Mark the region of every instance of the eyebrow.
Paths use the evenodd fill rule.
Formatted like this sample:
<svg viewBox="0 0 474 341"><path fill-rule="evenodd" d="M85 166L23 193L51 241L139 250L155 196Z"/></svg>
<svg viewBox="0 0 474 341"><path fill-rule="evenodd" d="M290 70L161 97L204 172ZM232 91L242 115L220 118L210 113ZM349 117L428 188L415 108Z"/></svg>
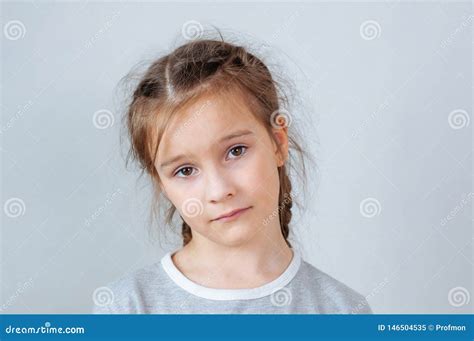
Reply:
<svg viewBox="0 0 474 341"><path fill-rule="evenodd" d="M254 132L249 130L240 130L232 133L223 137L218 140L219 143L239 137L245 136L248 135L254 135ZM178 161L187 157L186 155L182 154L180 154L162 163L160 166L161 169L165 168L173 164Z"/></svg>

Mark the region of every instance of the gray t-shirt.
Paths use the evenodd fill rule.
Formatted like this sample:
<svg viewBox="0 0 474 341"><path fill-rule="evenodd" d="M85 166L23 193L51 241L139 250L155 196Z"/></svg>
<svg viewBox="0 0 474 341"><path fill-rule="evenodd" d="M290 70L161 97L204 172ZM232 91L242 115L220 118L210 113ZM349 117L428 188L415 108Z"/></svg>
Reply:
<svg viewBox="0 0 474 341"><path fill-rule="evenodd" d="M93 313L100 314L288 314L372 314L371 309L364 296L303 260L299 252L293 248L294 255L288 267L278 278L260 287L248 289L218 289L201 286L184 276L173 262L171 256L175 251L169 252L158 262L135 271L95 291Z"/></svg>

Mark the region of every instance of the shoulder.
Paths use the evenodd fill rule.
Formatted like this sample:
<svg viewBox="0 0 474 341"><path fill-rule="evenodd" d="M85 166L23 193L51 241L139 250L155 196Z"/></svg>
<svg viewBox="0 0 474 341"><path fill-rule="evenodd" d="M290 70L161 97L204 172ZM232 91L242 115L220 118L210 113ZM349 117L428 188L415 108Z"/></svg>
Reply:
<svg viewBox="0 0 474 341"><path fill-rule="evenodd" d="M93 294L93 300L94 304L93 309L93 314L99 314L103 313L107 314L114 313L124 314L140 312L140 306L145 296L154 289L159 290L159 286L164 283L159 279L162 275L161 271L160 262L156 262L139 269L134 270L107 284L96 289Z"/></svg>
<svg viewBox="0 0 474 341"><path fill-rule="evenodd" d="M311 292L314 296L319 308L322 312L329 313L360 314L371 314L372 311L365 297L361 294L335 278L317 268L311 264L303 260L300 267L299 278L309 287Z"/></svg>

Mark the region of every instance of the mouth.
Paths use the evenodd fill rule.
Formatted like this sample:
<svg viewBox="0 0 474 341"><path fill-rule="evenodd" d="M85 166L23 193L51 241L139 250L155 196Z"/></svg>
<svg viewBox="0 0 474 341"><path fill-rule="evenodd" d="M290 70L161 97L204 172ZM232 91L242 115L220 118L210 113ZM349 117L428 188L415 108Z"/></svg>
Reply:
<svg viewBox="0 0 474 341"><path fill-rule="evenodd" d="M231 211L217 218L212 220L213 221L228 221L233 220L240 216L241 214L245 212L251 208L251 205L250 207L242 208Z"/></svg>

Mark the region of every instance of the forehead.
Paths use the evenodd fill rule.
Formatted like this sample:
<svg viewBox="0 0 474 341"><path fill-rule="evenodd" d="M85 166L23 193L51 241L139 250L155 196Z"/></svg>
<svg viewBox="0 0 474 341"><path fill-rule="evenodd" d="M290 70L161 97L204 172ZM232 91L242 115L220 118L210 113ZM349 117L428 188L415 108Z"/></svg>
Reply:
<svg viewBox="0 0 474 341"><path fill-rule="evenodd" d="M257 134L261 133L260 125L258 121L251 112L243 97L239 96L215 96L211 94L209 95L204 95L187 107L176 113L165 130L158 149L157 160L161 161L164 159L179 153L186 153L203 152L208 150L217 144L219 139L237 130L241 130L248 129L253 131Z"/></svg>

